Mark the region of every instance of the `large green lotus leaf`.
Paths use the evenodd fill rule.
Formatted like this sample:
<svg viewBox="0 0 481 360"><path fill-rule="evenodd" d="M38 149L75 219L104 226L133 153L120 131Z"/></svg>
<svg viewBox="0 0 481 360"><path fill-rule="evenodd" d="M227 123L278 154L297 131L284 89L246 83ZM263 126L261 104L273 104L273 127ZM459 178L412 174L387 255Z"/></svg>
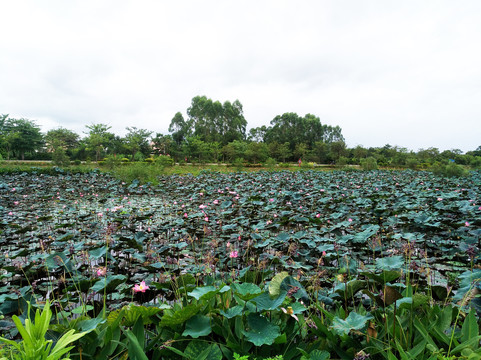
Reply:
<svg viewBox="0 0 481 360"><path fill-rule="evenodd" d="M290 305L293 311L293 314L299 314L307 310L307 309L303 304L299 302L295 302Z"/></svg>
<svg viewBox="0 0 481 360"><path fill-rule="evenodd" d="M341 295L342 298L346 298L344 297L350 298L356 294L356 293L362 289L366 288L368 284L366 281L360 280L352 280L347 283L343 283L338 287L336 287L336 292Z"/></svg>
<svg viewBox="0 0 481 360"><path fill-rule="evenodd" d="M105 288L105 287L109 287L106 289L112 288L110 287L115 287L121 283L126 279L126 276L119 274L117 275L110 275L102 278L95 283L90 289L90 290L95 292L99 292Z"/></svg>
<svg viewBox="0 0 481 360"><path fill-rule="evenodd" d="M247 315L247 323L249 330L247 331L242 331L247 340L251 342L257 346L268 345L272 345L277 337L280 335L280 327L271 323L264 317L259 314L255 313Z"/></svg>
<svg viewBox="0 0 481 360"><path fill-rule="evenodd" d="M324 350L316 350L318 349L314 350L308 354L303 351L301 352L305 355L300 359L303 360L329 360L330 358L330 353Z"/></svg>
<svg viewBox="0 0 481 360"><path fill-rule="evenodd" d="M287 276L282 280L280 290L281 288L281 292L286 291L284 292L289 293L296 299L301 299L306 302L310 300L307 293L303 285L297 280L291 276Z"/></svg>
<svg viewBox="0 0 481 360"><path fill-rule="evenodd" d="M232 205L232 201L226 200L227 201L223 201L221 204L221 208L224 209L230 208Z"/></svg>
<svg viewBox="0 0 481 360"><path fill-rule="evenodd" d="M390 270L383 270L380 274L376 274L371 272L362 272L361 275L363 275L369 278L374 280L378 283L380 284L384 284L396 280L401 277L401 273L400 271Z"/></svg>
<svg viewBox="0 0 481 360"><path fill-rule="evenodd" d="M282 242L284 242L290 239L290 235L288 233L284 232L279 234L278 234L276 238L278 240Z"/></svg>
<svg viewBox="0 0 481 360"><path fill-rule="evenodd" d="M196 281L195 277L191 274L187 273L180 276L175 279L177 288L194 288ZM175 290L175 288L172 288L172 290Z"/></svg>
<svg viewBox="0 0 481 360"><path fill-rule="evenodd" d="M397 291L394 287L389 286L385 286L381 298L386 306L388 306L392 304L398 300L403 298L402 294Z"/></svg>
<svg viewBox="0 0 481 360"><path fill-rule="evenodd" d="M209 344L208 342L200 341L191 341L187 346L184 352L185 356L189 359L196 360L222 360L222 353L217 344Z"/></svg>
<svg viewBox="0 0 481 360"><path fill-rule="evenodd" d="M235 294L236 294L242 299L246 301L254 298L263 291L256 285L251 283L244 283L238 284L236 283L231 285L231 287Z"/></svg>
<svg viewBox="0 0 481 360"><path fill-rule="evenodd" d="M244 307L240 305L237 305L235 306L224 311L225 310L220 310L220 314L229 319L240 315L243 313Z"/></svg>
<svg viewBox="0 0 481 360"><path fill-rule="evenodd" d="M152 323L152 318L157 314L163 310L159 307L149 306L150 307L142 306L134 306L130 305L123 307L124 311L124 319L125 323L124 325L128 326L132 326L136 322L139 317L142 317L144 324L148 324Z"/></svg>
<svg viewBox="0 0 481 360"><path fill-rule="evenodd" d="M281 291L281 284L284 279L288 276L289 276L288 272L283 271L277 274L273 277L269 284L269 292L270 296L274 297L278 297Z"/></svg>
<svg viewBox="0 0 481 360"><path fill-rule="evenodd" d="M252 300L256 305L258 311L269 310L274 310L279 309L280 306L283 302L286 296L287 292L288 291L281 291L281 292L278 297L272 299L267 291L258 296Z"/></svg>
<svg viewBox="0 0 481 360"><path fill-rule="evenodd" d="M216 287L212 286L205 286L203 287L197 287L192 291L187 294L192 297L193 297L197 300L204 299L209 299L213 297L219 291Z"/></svg>
<svg viewBox="0 0 481 360"><path fill-rule="evenodd" d="M107 246L105 246L95 249L89 251L89 256L96 259L106 256L107 252Z"/></svg>
<svg viewBox="0 0 481 360"><path fill-rule="evenodd" d="M370 225L363 231L355 234L352 240L355 243L366 243L369 238L374 235L379 231L380 227L379 225Z"/></svg>
<svg viewBox="0 0 481 360"><path fill-rule="evenodd" d="M210 317L203 315L198 314L187 320L185 329L181 336L190 336L194 338L197 338L201 336L205 336L209 335L212 331L210 321Z"/></svg>
<svg viewBox="0 0 481 360"><path fill-rule="evenodd" d="M399 255L389 257L381 258L376 259L376 268L382 270L397 270L402 268L404 264L404 259L403 257Z"/></svg>
<svg viewBox="0 0 481 360"><path fill-rule="evenodd" d="M480 288L481 270L477 269L472 271L468 270L459 275L460 282L460 287L453 298L453 301L460 301L465 297L470 298L470 293L472 294L475 288L477 292Z"/></svg>
<svg viewBox="0 0 481 360"><path fill-rule="evenodd" d="M460 287L467 287L475 284L479 284L479 280L481 279L481 269L476 269L472 271L468 270L459 275L460 285Z"/></svg>
<svg viewBox="0 0 481 360"><path fill-rule="evenodd" d="M333 321L332 329L339 335L349 334L350 330L361 330L365 327L367 322L374 317L370 314L364 316L352 311L346 319L344 320L336 316Z"/></svg>
<svg viewBox="0 0 481 360"><path fill-rule="evenodd" d="M72 265L69 258L68 259L64 252L55 252L47 257L46 260L46 265L50 271L59 268L63 268L70 272L72 271Z"/></svg>
<svg viewBox="0 0 481 360"><path fill-rule="evenodd" d="M185 323L189 319L198 313L200 308L199 306L192 304L175 311L173 310L166 310L164 315L161 319L161 325L170 326L174 326Z"/></svg>

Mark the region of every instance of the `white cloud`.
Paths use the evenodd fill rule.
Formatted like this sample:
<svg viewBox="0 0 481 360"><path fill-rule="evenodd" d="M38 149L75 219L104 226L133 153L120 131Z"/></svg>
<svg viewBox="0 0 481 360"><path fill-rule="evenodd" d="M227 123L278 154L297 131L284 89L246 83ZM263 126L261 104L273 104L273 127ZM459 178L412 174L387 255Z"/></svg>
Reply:
<svg viewBox="0 0 481 360"><path fill-rule="evenodd" d="M193 96L203 95L222 101L240 99L250 128L267 124L273 117L284 112L311 113L320 117L323 123L341 126L349 146L382 146L387 143L416 149L434 146L443 149L459 148L465 151L479 147L481 87L481 22L479 18L481 3L475 0L458 3L447 1L313 1L185 1L169 2L147 1L102 1L21 0L0 3L0 12L4 15L0 24L0 33L9 35L0 37L0 113L35 119L45 131L53 127L62 126L81 133L89 123L107 123L121 136L126 126L135 126L166 134L171 118L178 111L185 112Z"/></svg>

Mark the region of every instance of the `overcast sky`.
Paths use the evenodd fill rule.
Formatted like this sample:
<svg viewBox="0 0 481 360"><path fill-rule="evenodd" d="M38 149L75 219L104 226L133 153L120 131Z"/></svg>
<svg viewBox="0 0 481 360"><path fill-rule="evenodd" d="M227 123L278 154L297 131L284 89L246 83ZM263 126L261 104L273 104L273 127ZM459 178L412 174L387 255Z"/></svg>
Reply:
<svg viewBox="0 0 481 360"><path fill-rule="evenodd" d="M268 124L275 116L287 112L317 115L323 124L341 126L348 147L395 145L414 150L426 148L473 150L481 145L481 1L357 0L306 1L300 0L189 1L65 0L0 0L0 114L35 120L43 132L61 126L82 134L88 124L104 123L110 125L114 133L123 136L128 125L166 134L172 117L180 110L184 115L193 97L200 94L222 102L240 100L249 128Z"/></svg>

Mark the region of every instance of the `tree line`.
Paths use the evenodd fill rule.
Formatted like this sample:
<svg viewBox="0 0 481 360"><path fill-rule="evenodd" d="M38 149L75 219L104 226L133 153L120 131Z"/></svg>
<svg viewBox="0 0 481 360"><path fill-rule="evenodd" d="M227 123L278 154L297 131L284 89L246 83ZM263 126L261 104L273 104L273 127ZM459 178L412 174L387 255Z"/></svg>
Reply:
<svg viewBox="0 0 481 360"><path fill-rule="evenodd" d="M111 127L105 124L95 124L87 125L82 137L71 130L61 127L43 133L33 120L11 118L7 115L0 115L0 159L16 160L51 160L64 164L74 160L83 161L98 161L111 157L131 161L141 161L154 156L169 156L177 162L248 162L252 163L304 161L325 164L359 164L366 158L374 159L378 165L406 166L410 167L437 162L453 162L477 167L481 166L481 146L465 154L457 149L440 152L437 148L421 149L415 152L402 147L387 145L383 147L367 148L360 146L348 149L340 127L322 124L318 116L310 114L302 116L295 113L286 113L276 116L270 121L270 125L253 128L247 132L247 122L243 113L243 107L239 100L221 102L210 99L205 96L197 96L192 99L184 117L180 111L174 115L168 128L169 134L154 133L148 130L135 127L126 127L127 134L121 137L111 132Z"/></svg>

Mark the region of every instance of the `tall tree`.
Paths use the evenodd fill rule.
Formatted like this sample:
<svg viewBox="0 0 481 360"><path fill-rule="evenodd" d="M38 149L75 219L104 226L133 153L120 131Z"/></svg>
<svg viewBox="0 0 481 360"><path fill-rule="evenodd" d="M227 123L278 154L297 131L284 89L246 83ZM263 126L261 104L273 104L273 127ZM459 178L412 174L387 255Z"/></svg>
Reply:
<svg viewBox="0 0 481 360"><path fill-rule="evenodd" d="M338 141L344 142L344 138L342 136L340 126L333 127L326 125L322 125L319 118L311 114L306 114L303 118L295 113L285 113L276 117L270 122L271 126L265 130L264 140L268 143L274 142L283 143L289 143L290 151L295 152L296 145L304 143L308 149L312 149L315 143L319 141L330 143Z"/></svg>
<svg viewBox="0 0 481 360"><path fill-rule="evenodd" d="M169 126L168 131L172 133L172 137L175 142L179 145L187 138L185 137L191 136L192 133L191 124L185 121L183 115L179 112L177 112L171 121Z"/></svg>
<svg viewBox="0 0 481 360"><path fill-rule="evenodd" d="M169 132L175 131L174 134L178 134L184 123L186 129L190 130L203 141L208 142L218 142L223 145L235 140L244 140L246 136L246 129L247 123L244 117L242 104L237 99L232 103L226 100L223 105L218 101L214 101L204 96L197 96L192 99L191 105L187 110L188 120L182 122L181 113L176 114L169 128ZM181 123L181 126L176 125Z"/></svg>
<svg viewBox="0 0 481 360"><path fill-rule="evenodd" d="M249 141L258 142L265 142L265 137L267 130L267 128L264 124L263 126L254 128L251 128L249 131L248 139Z"/></svg>
<svg viewBox="0 0 481 360"><path fill-rule="evenodd" d="M45 134L45 139L47 150L53 152L59 147L63 148L67 152L71 151L78 146L79 142L79 135L72 131L61 127L50 130Z"/></svg>
<svg viewBox="0 0 481 360"><path fill-rule="evenodd" d="M1 141L7 153L7 158L9 158L11 154L24 161L26 153L32 154L42 149L44 143L43 136L38 125L36 125L34 121L22 118L20 119L8 118L8 116L3 115L0 120L1 127L0 132Z"/></svg>
<svg viewBox="0 0 481 360"><path fill-rule="evenodd" d="M126 127L128 132L125 137L124 140L128 149L129 149L132 156L133 161L137 152L141 152L144 157L150 155L151 149L149 141L149 137L151 136L152 132L144 129L138 129L135 127Z"/></svg>
<svg viewBox="0 0 481 360"><path fill-rule="evenodd" d="M155 137L152 138L152 151L157 155L173 155L175 149L176 143L171 135L164 135L160 133L156 133Z"/></svg>
<svg viewBox="0 0 481 360"><path fill-rule="evenodd" d="M95 155L96 162L100 160L103 153L109 153L109 148L113 146L112 142L115 140L115 135L109 131L111 127L107 125L103 124L92 124L86 126L89 131L87 133L87 137L84 139L87 145L87 150L92 151Z"/></svg>

